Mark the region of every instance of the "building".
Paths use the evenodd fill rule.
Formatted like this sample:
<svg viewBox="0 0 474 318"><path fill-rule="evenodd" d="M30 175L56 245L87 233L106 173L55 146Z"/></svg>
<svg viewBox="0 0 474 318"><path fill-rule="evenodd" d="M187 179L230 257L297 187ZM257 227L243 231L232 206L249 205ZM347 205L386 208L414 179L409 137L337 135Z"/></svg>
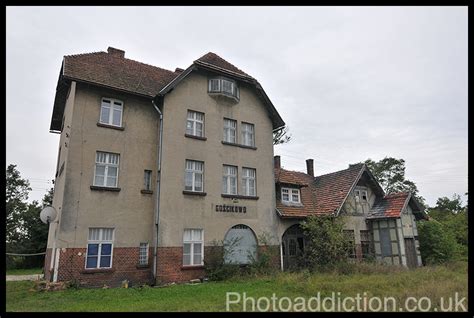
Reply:
<svg viewBox="0 0 474 318"><path fill-rule="evenodd" d="M402 265L411 268L417 267L422 265L419 249L418 235L415 221L426 217L423 206L409 193L399 193L386 195L370 171L365 164L350 165L347 169L319 176L314 176L313 159L307 159L307 173L286 170L281 167L281 160L279 156L275 156L276 207L280 220L278 233L282 238L282 251L283 269L293 268L305 246L305 238L301 229L299 223L310 215L321 216L345 216L345 232L353 243L354 249L351 256L356 259L372 258L383 263L394 265Z"/></svg>
<svg viewBox="0 0 474 318"><path fill-rule="evenodd" d="M279 219L275 212L275 199L273 165L273 131L284 127L284 122L257 80L213 53L209 53L196 60L186 69L167 70L125 58L125 51L109 47L108 51L64 56L57 86L50 131L60 134L53 206L58 212L58 218L50 226L45 267L46 278L55 281L75 280L87 286L116 286L126 279L133 284L184 281L202 277L205 256L213 242L241 236L238 251L229 262L246 263L248 254L258 255L258 236L264 233L276 233ZM278 246L280 240L275 236L268 244Z"/></svg>

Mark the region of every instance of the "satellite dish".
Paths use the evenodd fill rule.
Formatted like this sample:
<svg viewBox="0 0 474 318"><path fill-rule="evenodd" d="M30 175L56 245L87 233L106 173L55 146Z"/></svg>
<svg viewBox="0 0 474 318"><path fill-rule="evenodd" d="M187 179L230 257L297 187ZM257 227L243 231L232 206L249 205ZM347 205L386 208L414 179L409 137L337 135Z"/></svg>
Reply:
<svg viewBox="0 0 474 318"><path fill-rule="evenodd" d="M57 212L55 208L51 206L46 206L40 213L40 218L42 222L48 224L52 222L56 219L57 215Z"/></svg>

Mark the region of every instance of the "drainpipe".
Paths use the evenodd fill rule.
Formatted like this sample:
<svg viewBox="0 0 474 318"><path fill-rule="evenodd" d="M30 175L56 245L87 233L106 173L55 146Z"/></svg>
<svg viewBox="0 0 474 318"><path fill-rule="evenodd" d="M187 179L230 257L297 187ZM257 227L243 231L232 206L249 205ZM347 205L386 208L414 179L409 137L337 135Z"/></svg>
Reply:
<svg viewBox="0 0 474 318"><path fill-rule="evenodd" d="M162 146L163 124L163 115L159 108L152 99L152 103L159 116L159 134L158 151L157 174L156 192L155 217L155 224L156 228L155 235L155 240L153 258L154 256L153 265L153 273L156 283L157 271L157 251L158 241L159 219L159 214L160 192L161 169L162 151Z"/></svg>

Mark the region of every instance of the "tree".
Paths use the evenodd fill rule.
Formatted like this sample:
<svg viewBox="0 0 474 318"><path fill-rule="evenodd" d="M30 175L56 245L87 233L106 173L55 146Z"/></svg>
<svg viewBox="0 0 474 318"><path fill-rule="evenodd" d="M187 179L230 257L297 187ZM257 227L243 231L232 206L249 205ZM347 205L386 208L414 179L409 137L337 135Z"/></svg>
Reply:
<svg viewBox="0 0 474 318"><path fill-rule="evenodd" d="M304 261L309 268L314 269L329 269L333 266L342 261L346 261L352 248L352 244L348 237L343 233L344 221L344 217L318 216L310 216L300 224L307 239L307 243L304 250Z"/></svg>
<svg viewBox="0 0 474 318"><path fill-rule="evenodd" d="M442 211L448 211L453 213L457 213L461 212L464 208L462 206L462 201L460 195L454 193L451 200L447 197L442 197L437 200L435 208Z"/></svg>
<svg viewBox="0 0 474 318"><path fill-rule="evenodd" d="M369 158L364 162L384 190L386 194L401 192L411 192L418 201L426 207L425 200L422 196L418 196L418 189L415 183L409 180L405 179L405 163L404 159L398 159L391 157L387 157L377 162L376 162Z"/></svg>
<svg viewBox="0 0 474 318"><path fill-rule="evenodd" d="M421 256L425 264L437 264L446 262L452 260L456 255L457 247L455 239L449 231L446 231L442 224L434 219L430 221L423 221L418 224L418 228Z"/></svg>
<svg viewBox="0 0 474 318"><path fill-rule="evenodd" d="M20 173L16 168L16 165L10 164L6 170L6 209L5 207L6 215L6 241L10 246L14 245L18 245L22 235L21 228L22 221L21 218L28 208L26 201L28 198L28 192L31 191L28 180L21 178Z"/></svg>
<svg viewBox="0 0 474 318"><path fill-rule="evenodd" d="M273 133L273 145L283 144L286 143L290 142L290 141L292 137L289 133L289 128L290 127L286 126L285 127L278 130Z"/></svg>

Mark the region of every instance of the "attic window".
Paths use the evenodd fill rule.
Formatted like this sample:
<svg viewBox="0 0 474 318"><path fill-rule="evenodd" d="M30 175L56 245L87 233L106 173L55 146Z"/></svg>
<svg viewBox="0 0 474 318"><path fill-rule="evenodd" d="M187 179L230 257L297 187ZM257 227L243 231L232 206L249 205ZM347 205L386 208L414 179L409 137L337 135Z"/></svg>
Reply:
<svg viewBox="0 0 474 318"><path fill-rule="evenodd" d="M227 78L219 77L215 77L217 78L213 78L209 79L208 92L213 94L218 93L216 94L221 94L232 98L238 101L240 97L239 90L239 89L235 81L231 80Z"/></svg>
<svg viewBox="0 0 474 318"><path fill-rule="evenodd" d="M300 191L299 189L285 188L281 188L281 200L282 202L293 203L301 203L300 196Z"/></svg>
<svg viewBox="0 0 474 318"><path fill-rule="evenodd" d="M360 190L354 190L354 195L356 202L368 202L368 197L367 190L362 190L358 189Z"/></svg>

